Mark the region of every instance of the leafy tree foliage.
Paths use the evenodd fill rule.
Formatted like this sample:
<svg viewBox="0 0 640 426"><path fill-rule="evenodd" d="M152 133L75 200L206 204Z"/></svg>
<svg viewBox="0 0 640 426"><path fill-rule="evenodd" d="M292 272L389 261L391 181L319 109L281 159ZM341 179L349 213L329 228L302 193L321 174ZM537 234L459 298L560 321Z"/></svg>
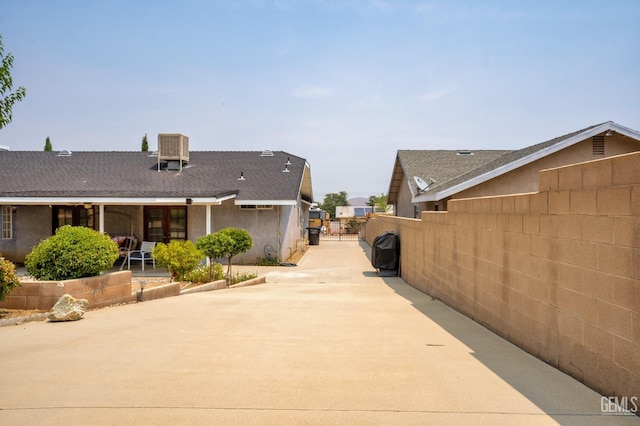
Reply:
<svg viewBox="0 0 640 426"><path fill-rule="evenodd" d="M6 296L10 294L13 288L17 287L21 285L17 275L15 271L15 265L11 262L7 260L0 256L0 301L4 300Z"/></svg>
<svg viewBox="0 0 640 426"><path fill-rule="evenodd" d="M143 152L148 152L149 149L147 137L147 135L146 133L142 139L141 150Z"/></svg>
<svg viewBox="0 0 640 426"><path fill-rule="evenodd" d="M45 143L44 150L45 152L49 152L53 150L51 142L49 137L47 137Z"/></svg>
<svg viewBox="0 0 640 426"><path fill-rule="evenodd" d="M2 37L0 34L0 129L8 125L12 119L12 108L15 103L22 100L26 94L26 89L21 86L15 92L11 92L13 85L13 81L10 72L13 65L14 56L10 53L4 54L4 48L2 42Z"/></svg>
<svg viewBox="0 0 640 426"><path fill-rule="evenodd" d="M167 268L173 279L180 281L185 281L187 274L196 268L204 256L203 252L196 247L190 240L182 241L172 240L169 244L159 243L155 245L151 256L155 259L159 266Z"/></svg>
<svg viewBox="0 0 640 426"><path fill-rule="evenodd" d="M214 259L223 258L227 258L227 276L231 278L231 272L232 258L236 255L247 251L254 245L251 237L245 229L239 228L228 227L214 233L201 237L196 244L209 258L212 264Z"/></svg>
<svg viewBox="0 0 640 426"><path fill-rule="evenodd" d="M368 205L372 207L374 207L374 211L378 211L385 212L387 207L387 194L382 193L378 196L372 194L369 198Z"/></svg>
<svg viewBox="0 0 640 426"><path fill-rule="evenodd" d="M348 195L344 190L339 193L330 193L325 195L323 202L319 205L320 209L329 212L331 219L335 219L336 211L336 206L348 206L350 205L347 199Z"/></svg>
<svg viewBox="0 0 640 426"><path fill-rule="evenodd" d="M25 265L29 274L39 280L64 280L95 276L106 271L112 266L119 256L118 246L106 235L86 227L65 225L59 228L54 235L42 241L26 256Z"/></svg>

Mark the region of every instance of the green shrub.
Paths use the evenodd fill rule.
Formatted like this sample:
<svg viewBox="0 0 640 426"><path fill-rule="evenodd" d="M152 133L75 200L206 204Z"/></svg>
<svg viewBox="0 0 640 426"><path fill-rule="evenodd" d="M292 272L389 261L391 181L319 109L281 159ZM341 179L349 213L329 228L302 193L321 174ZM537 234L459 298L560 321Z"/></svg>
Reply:
<svg viewBox="0 0 640 426"><path fill-rule="evenodd" d="M108 236L86 227L75 227L66 225L59 228L54 235L42 241L26 256L25 265L29 274L39 280L62 280L96 276L112 267L119 255L118 246Z"/></svg>
<svg viewBox="0 0 640 426"><path fill-rule="evenodd" d="M257 277L258 275L255 273L249 273L245 272L243 273L239 273L231 277L231 284L235 284L249 280Z"/></svg>
<svg viewBox="0 0 640 426"><path fill-rule="evenodd" d="M11 262L7 260L0 256L0 301L4 300L6 296L10 294L13 288L17 287L21 285L17 275L15 271L15 265Z"/></svg>
<svg viewBox="0 0 640 426"><path fill-rule="evenodd" d="M365 222L354 217L350 219L349 219L345 225L345 229L346 233L350 233L351 234L355 233L359 233L362 228L363 227Z"/></svg>
<svg viewBox="0 0 640 426"><path fill-rule="evenodd" d="M281 263L279 259L277 258L258 258L256 262L256 265L261 266L277 266Z"/></svg>
<svg viewBox="0 0 640 426"><path fill-rule="evenodd" d="M185 275L185 280L190 282L200 284L225 279L225 276L222 265L214 261L211 266L213 273L212 278L209 277L210 273L210 267L205 265L201 265L190 271Z"/></svg>
<svg viewBox="0 0 640 426"><path fill-rule="evenodd" d="M174 280L181 281L185 281L186 274L195 269L204 257L204 253L200 250L189 240L183 242L174 240L168 244L160 243L156 244L151 256L155 259L159 266L164 267L168 270Z"/></svg>

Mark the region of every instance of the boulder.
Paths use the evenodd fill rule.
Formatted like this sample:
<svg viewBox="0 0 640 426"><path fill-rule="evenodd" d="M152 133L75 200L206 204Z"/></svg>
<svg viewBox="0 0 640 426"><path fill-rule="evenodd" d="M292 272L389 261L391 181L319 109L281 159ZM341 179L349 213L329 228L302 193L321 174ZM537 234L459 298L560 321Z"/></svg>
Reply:
<svg viewBox="0 0 640 426"><path fill-rule="evenodd" d="M68 294L64 294L56 303L51 310L47 319L52 322L71 321L79 320L87 310L88 304L88 300L84 299L77 299Z"/></svg>

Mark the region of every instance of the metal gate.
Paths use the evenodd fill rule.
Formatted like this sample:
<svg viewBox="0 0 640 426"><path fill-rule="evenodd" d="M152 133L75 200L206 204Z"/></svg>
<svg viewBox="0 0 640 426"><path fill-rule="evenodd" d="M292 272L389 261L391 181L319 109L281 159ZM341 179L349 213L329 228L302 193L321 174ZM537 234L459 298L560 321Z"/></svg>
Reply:
<svg viewBox="0 0 640 426"><path fill-rule="evenodd" d="M341 227L341 223L338 221L333 221L329 223L329 228L321 231L320 236L320 241L358 241L361 235L364 236L364 231L365 225L361 228L359 233L348 233Z"/></svg>

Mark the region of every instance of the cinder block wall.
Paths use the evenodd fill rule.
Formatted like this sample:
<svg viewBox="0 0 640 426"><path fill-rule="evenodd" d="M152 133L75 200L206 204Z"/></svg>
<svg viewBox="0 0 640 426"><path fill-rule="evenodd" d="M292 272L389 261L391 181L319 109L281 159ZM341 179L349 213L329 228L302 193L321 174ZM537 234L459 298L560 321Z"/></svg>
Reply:
<svg viewBox="0 0 640 426"><path fill-rule="evenodd" d="M131 271L119 271L113 273L92 277L60 281L21 281L21 286L14 288L10 294L0 304L0 308L50 310L62 295L69 294L78 299L87 299L89 303L89 308L98 308L120 303L129 303L135 300L135 295L132 296Z"/></svg>
<svg viewBox="0 0 640 426"><path fill-rule="evenodd" d="M420 220L395 217L376 216L367 223L366 240L371 244L375 237L391 229L399 234L401 247L400 274L407 283L453 307L534 355L574 377L605 396L640 396L640 152L558 168L544 170L539 173L539 192L507 196L474 198L449 201L449 212L423 212Z"/></svg>

